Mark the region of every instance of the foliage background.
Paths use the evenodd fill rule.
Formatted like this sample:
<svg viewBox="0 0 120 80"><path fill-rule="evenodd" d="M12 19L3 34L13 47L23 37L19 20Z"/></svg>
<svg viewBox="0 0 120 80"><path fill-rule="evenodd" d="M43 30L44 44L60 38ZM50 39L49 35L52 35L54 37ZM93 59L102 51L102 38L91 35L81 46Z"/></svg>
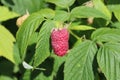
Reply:
<svg viewBox="0 0 120 80"><path fill-rule="evenodd" d="M0 80L120 80L120 48L119 50L120 44L120 6L120 0L92 0L91 2L87 0L0 0ZM51 46L50 39L51 30L56 27L60 27L60 24L66 24L71 23L68 28L70 35L69 44L70 48L68 54L63 57L59 57L55 55L53 51ZM20 27L19 29L16 23L17 18L25 14L26 10L31 14ZM88 6L92 3L94 7ZM24 61L29 64L23 64ZM92 20L92 24L88 19Z"/></svg>

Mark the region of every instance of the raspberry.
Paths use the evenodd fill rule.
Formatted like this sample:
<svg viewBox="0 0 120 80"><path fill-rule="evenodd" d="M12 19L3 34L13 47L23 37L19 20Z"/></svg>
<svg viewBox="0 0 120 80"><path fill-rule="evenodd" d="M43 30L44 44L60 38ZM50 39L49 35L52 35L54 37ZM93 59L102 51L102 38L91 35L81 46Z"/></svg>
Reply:
<svg viewBox="0 0 120 80"><path fill-rule="evenodd" d="M51 34L51 42L52 40L51 44L52 42L52 47L54 51L55 54L59 56L64 56L67 52L69 48L68 39L69 41L69 33L67 29L65 28L61 28L63 29L53 29L52 33Z"/></svg>

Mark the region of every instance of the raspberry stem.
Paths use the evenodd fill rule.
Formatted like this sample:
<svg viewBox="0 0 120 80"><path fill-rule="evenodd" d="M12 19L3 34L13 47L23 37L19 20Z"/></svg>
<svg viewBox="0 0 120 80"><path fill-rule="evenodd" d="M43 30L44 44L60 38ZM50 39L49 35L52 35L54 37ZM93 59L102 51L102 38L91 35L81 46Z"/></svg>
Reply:
<svg viewBox="0 0 120 80"><path fill-rule="evenodd" d="M79 37L70 30L69 29L70 34L74 36L77 40L81 40L81 38Z"/></svg>

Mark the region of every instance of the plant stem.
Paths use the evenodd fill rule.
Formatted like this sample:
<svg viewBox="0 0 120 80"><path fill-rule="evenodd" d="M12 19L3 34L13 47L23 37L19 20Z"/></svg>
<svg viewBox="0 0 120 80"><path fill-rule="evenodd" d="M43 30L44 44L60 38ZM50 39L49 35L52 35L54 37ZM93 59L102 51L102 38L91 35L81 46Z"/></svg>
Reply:
<svg viewBox="0 0 120 80"><path fill-rule="evenodd" d="M70 8L68 6L67 10L69 14L70 12Z"/></svg>
<svg viewBox="0 0 120 80"><path fill-rule="evenodd" d="M115 24L111 21L110 22L111 24Z"/></svg>
<svg viewBox="0 0 120 80"><path fill-rule="evenodd" d="M67 7L67 10L69 18L68 18L67 22L73 22L71 21L70 20L70 12L71 14L70 9L71 8Z"/></svg>
<svg viewBox="0 0 120 80"><path fill-rule="evenodd" d="M80 38L70 30L69 31L77 40L82 39Z"/></svg>

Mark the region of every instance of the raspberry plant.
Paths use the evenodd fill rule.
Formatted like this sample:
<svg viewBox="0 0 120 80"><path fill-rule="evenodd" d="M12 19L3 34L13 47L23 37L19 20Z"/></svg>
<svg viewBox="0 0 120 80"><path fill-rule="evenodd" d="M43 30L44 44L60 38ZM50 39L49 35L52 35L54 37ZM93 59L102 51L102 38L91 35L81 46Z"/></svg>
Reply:
<svg viewBox="0 0 120 80"><path fill-rule="evenodd" d="M0 0L0 5L1 3L0 10L0 80L120 80L120 22L120 0L90 0L92 1L84 0L8 0L10 1L4 0ZM20 20L21 24L17 28L16 21L22 16L26 14L26 11L29 12L29 16L24 19L24 21ZM61 24L66 26L67 23L67 28L63 27L61 29ZM64 29L68 31L64 32Z"/></svg>

